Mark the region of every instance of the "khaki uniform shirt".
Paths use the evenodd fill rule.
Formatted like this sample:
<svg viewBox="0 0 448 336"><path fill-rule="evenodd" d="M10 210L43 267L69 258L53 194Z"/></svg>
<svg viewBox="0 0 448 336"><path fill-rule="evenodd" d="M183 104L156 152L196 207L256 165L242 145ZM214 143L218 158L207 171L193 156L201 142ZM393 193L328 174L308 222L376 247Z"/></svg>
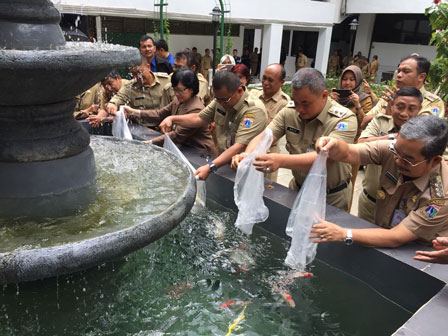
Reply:
<svg viewBox="0 0 448 336"><path fill-rule="evenodd" d="M208 123L215 122L215 130L217 141L218 150L221 153L236 143L247 145L251 140L265 129L267 125L267 114L264 106L259 99L255 99L246 91L234 107L228 110L224 109L215 99L203 110L198 115Z"/></svg>
<svg viewBox="0 0 448 336"><path fill-rule="evenodd" d="M84 110L90 107L91 105L96 104L100 105L100 100L101 92L104 91L101 86L101 83L98 83L93 86L84 92L74 98L77 100L75 107L74 114L75 115L82 110Z"/></svg>
<svg viewBox="0 0 448 336"><path fill-rule="evenodd" d="M212 69L212 63L213 61L211 56L207 56L205 54L202 58L201 63L202 74L206 77L204 78L208 78L208 69Z"/></svg>
<svg viewBox="0 0 448 336"><path fill-rule="evenodd" d="M268 125L278 113L281 110L285 107L290 100L290 97L281 90L281 89L269 99L264 99L264 94L262 89L253 89L250 93L252 96L258 98L265 106L268 117ZM280 153L280 148L277 142L271 146L269 153Z"/></svg>
<svg viewBox="0 0 448 336"><path fill-rule="evenodd" d="M359 144L359 148L361 164L377 164L382 166L380 181L381 189L377 196L377 208L382 210L376 212L375 220L376 224L385 228L391 228L393 223L397 222L402 224L422 240L429 243L438 236L448 236L448 165L443 161L427 174L413 180L405 182L402 175L398 172L394 156L388 149L391 141L385 140Z"/></svg>
<svg viewBox="0 0 448 336"><path fill-rule="evenodd" d="M103 87L101 91L100 103L100 107L101 109L105 109L105 107L113 96L108 95L107 91L106 91ZM133 81L125 79L121 79L122 83L122 87L125 86L129 87L130 86L134 83Z"/></svg>
<svg viewBox="0 0 448 336"><path fill-rule="evenodd" d="M436 95L428 91L427 92L423 86L420 90L423 96L422 107L418 115L426 115L430 114L435 115L443 119L445 115L444 103L442 99ZM382 97L372 110L367 115L376 115L380 113L386 113L387 103Z"/></svg>
<svg viewBox="0 0 448 336"><path fill-rule="evenodd" d="M201 100L205 106L209 104L211 100L209 89L208 82L200 72L197 75L199 82L199 91L197 95ZM167 105L173 101L175 97L174 91L172 87L171 80L173 73L169 74L169 82L163 89L162 97L162 101L161 105L162 107Z"/></svg>
<svg viewBox="0 0 448 336"><path fill-rule="evenodd" d="M151 86L143 85L139 82L135 82L130 86L123 86L115 96L111 98L110 102L114 103L118 106L126 104L133 108L138 109L152 110L162 108L161 104L163 89L169 82L169 75L165 73L154 73L155 77L154 81Z"/></svg>
<svg viewBox="0 0 448 336"><path fill-rule="evenodd" d="M370 66L370 75L373 80L376 77L379 66L379 64L377 60L373 60Z"/></svg>
<svg viewBox="0 0 448 336"><path fill-rule="evenodd" d="M378 137L393 133L397 133L398 131L395 126L392 117L384 114L380 114L375 117L368 125L366 129L362 132L360 138ZM365 175L362 185L365 190L366 190L371 197L376 198L377 191L379 188L379 182L381 171L381 166L370 164L366 166Z"/></svg>
<svg viewBox="0 0 448 336"><path fill-rule="evenodd" d="M351 111L332 100L328 99L323 109L317 117L312 120L303 120L295 109L293 101L290 101L286 107L280 111L268 126L272 130L274 138L279 139L286 134L286 149L291 154L300 154L315 151L315 143L317 139L323 136L329 136L343 140L349 143L353 143L357 130L357 122L356 117ZM351 165L346 163L334 162L328 166L327 179L327 187L331 189L341 185L349 180L351 173ZM292 173L298 186L302 185L308 173L305 171L297 171L293 170Z"/></svg>
<svg viewBox="0 0 448 336"><path fill-rule="evenodd" d="M339 57L336 55L331 55L329 59L328 66L330 71L336 72L339 66Z"/></svg>

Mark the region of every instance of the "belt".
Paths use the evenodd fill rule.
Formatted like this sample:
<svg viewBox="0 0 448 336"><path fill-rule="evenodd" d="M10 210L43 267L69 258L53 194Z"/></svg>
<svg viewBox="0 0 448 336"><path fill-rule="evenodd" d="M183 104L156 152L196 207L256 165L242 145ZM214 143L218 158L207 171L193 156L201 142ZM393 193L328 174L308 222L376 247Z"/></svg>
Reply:
<svg viewBox="0 0 448 336"><path fill-rule="evenodd" d="M376 198L372 197L366 190L367 189L363 189L363 193L365 194L368 199L374 203L376 203Z"/></svg>
<svg viewBox="0 0 448 336"><path fill-rule="evenodd" d="M344 189L350 184L351 178L348 178L347 181L340 185L336 187L331 189L327 189L327 194L331 194L335 193ZM294 178L296 184L300 191L301 187Z"/></svg>
<svg viewBox="0 0 448 336"><path fill-rule="evenodd" d="M327 190L327 194L332 194L340 191L346 188L350 184L351 178L349 177L346 182L334 188L330 189Z"/></svg>

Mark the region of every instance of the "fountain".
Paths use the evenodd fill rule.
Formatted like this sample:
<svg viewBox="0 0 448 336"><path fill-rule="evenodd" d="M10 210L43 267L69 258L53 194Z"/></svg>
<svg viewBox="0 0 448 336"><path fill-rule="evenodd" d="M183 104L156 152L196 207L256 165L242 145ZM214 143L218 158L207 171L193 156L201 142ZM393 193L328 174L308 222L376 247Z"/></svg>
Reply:
<svg viewBox="0 0 448 336"><path fill-rule="evenodd" d="M184 176L176 197L167 198L171 202L155 212L146 212L140 200L131 199L141 207L136 211L145 214L139 220L124 218L111 211L115 217L129 222L107 229L103 227L114 221L105 219L100 215L90 214L92 218L103 218L100 225L94 222L95 230L82 225L82 230L74 224L85 221L85 211L96 207L107 211L114 206L120 207L124 204L113 204L124 199L119 195L105 204L97 205L104 198L97 196L106 190L100 177L97 184L94 152L89 145L90 136L72 116L76 95L91 87L113 69L139 64L140 54L136 48L102 44L65 42L59 23L60 14L49 0L0 0L0 149L0 231L2 243L0 254L0 283L28 281L80 270L125 254L148 244L173 228L189 211L194 200L195 189L192 175L184 164L175 161L168 153L134 142L128 142L129 152L135 156L167 161ZM105 163L127 150L119 142L98 139L96 148L110 152L100 158ZM38 232L44 232L51 237L51 244ZM160 188L145 180L149 188ZM150 159L142 159L146 165L151 165ZM132 162L133 157L127 156L125 162ZM170 185L165 180L157 178L151 178ZM62 227L71 234L61 234ZM108 192L113 195L116 188ZM19 240L15 246L14 239ZM113 179L118 176L108 176ZM50 227L54 230L46 231Z"/></svg>

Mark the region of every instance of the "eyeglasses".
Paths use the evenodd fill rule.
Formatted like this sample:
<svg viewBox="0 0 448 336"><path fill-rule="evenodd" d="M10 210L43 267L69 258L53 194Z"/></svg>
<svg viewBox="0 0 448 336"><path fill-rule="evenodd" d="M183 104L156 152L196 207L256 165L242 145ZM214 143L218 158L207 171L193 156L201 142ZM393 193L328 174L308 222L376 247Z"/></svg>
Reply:
<svg viewBox="0 0 448 336"><path fill-rule="evenodd" d="M174 89L173 87L174 92L179 93L181 93L189 89L187 88L179 88L175 87Z"/></svg>
<svg viewBox="0 0 448 336"><path fill-rule="evenodd" d="M232 95L228 98L219 98L215 97L216 100L220 103L230 103L228 102L232 99Z"/></svg>
<svg viewBox="0 0 448 336"><path fill-rule="evenodd" d="M408 160L404 158L396 151L395 146L395 142L394 142L389 145L389 151L397 158L403 162L407 165L411 167L415 167L425 162L426 160L426 159L421 161L417 163L413 163Z"/></svg>

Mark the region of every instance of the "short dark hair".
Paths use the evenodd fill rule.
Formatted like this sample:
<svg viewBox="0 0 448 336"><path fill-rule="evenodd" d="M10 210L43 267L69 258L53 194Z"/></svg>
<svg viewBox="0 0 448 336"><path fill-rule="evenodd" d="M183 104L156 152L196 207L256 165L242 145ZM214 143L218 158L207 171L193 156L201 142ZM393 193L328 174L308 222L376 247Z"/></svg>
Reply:
<svg viewBox="0 0 448 336"><path fill-rule="evenodd" d="M399 135L408 140L417 140L424 143L421 153L428 162L434 157L443 154L448 144L448 123L441 119L435 116L419 116L408 120L400 129Z"/></svg>
<svg viewBox="0 0 448 336"><path fill-rule="evenodd" d="M239 51L237 49L233 49L233 51Z"/></svg>
<svg viewBox="0 0 448 336"><path fill-rule="evenodd" d="M241 82L237 75L235 73L228 71L219 71L214 75L212 84L215 91L220 90L222 87L226 87L228 91L233 92L234 92L241 86Z"/></svg>
<svg viewBox="0 0 448 336"><path fill-rule="evenodd" d="M423 101L423 97L421 93L417 88L410 86L406 86L400 89L401 90L396 91L393 97L393 100L400 96L406 96L415 97L419 99L420 105Z"/></svg>
<svg viewBox="0 0 448 336"><path fill-rule="evenodd" d="M103 80L105 80L109 78L118 79L116 78L120 77L120 75L117 70L113 69L115 70L113 70L105 76Z"/></svg>
<svg viewBox="0 0 448 336"><path fill-rule="evenodd" d="M198 49L195 47L192 48L193 51Z"/></svg>
<svg viewBox="0 0 448 336"><path fill-rule="evenodd" d="M205 51L206 52L210 50L211 49L206 48Z"/></svg>
<svg viewBox="0 0 448 336"><path fill-rule="evenodd" d="M427 58L413 54L405 57L400 60L400 64L404 61L410 59L414 59L417 63L417 70L418 74L424 73L429 74L430 68L430 63Z"/></svg>
<svg viewBox="0 0 448 336"><path fill-rule="evenodd" d="M171 81L172 87L175 88L179 83L179 82L184 86L189 89L192 89L193 93L192 95L194 96L198 94L199 90L199 81L196 74L193 70L189 69L186 67L181 67L181 68L175 71L172 76Z"/></svg>
<svg viewBox="0 0 448 336"><path fill-rule="evenodd" d="M376 60L379 58L377 57L379 56L375 55L372 57Z"/></svg>
<svg viewBox="0 0 448 336"><path fill-rule="evenodd" d="M321 72L315 69L311 68L303 68L298 71L294 74L291 85L295 89L308 88L312 93L316 95L320 95L326 88L326 84L325 79Z"/></svg>
<svg viewBox="0 0 448 336"><path fill-rule="evenodd" d="M145 34L141 36L139 40L138 47L142 46L141 45L141 42L144 42L148 40L148 39L152 41L153 44L155 44L155 42L153 38L148 34Z"/></svg>
<svg viewBox="0 0 448 336"><path fill-rule="evenodd" d="M187 66L191 69L195 66L195 70L193 71L197 72L198 68L198 65L197 60L193 53L190 51L186 50L182 50L182 51L176 53L175 55L175 59L179 59L186 58L187 62Z"/></svg>
<svg viewBox="0 0 448 336"><path fill-rule="evenodd" d="M163 39L159 39L155 44L157 50L164 49L165 51L169 51L169 48L167 42Z"/></svg>
<svg viewBox="0 0 448 336"><path fill-rule="evenodd" d="M248 84L250 83L251 75L250 77L250 72L249 68L245 65L241 63L242 64L237 64L232 67L230 71L233 73L238 74L238 73L242 75L246 78Z"/></svg>

